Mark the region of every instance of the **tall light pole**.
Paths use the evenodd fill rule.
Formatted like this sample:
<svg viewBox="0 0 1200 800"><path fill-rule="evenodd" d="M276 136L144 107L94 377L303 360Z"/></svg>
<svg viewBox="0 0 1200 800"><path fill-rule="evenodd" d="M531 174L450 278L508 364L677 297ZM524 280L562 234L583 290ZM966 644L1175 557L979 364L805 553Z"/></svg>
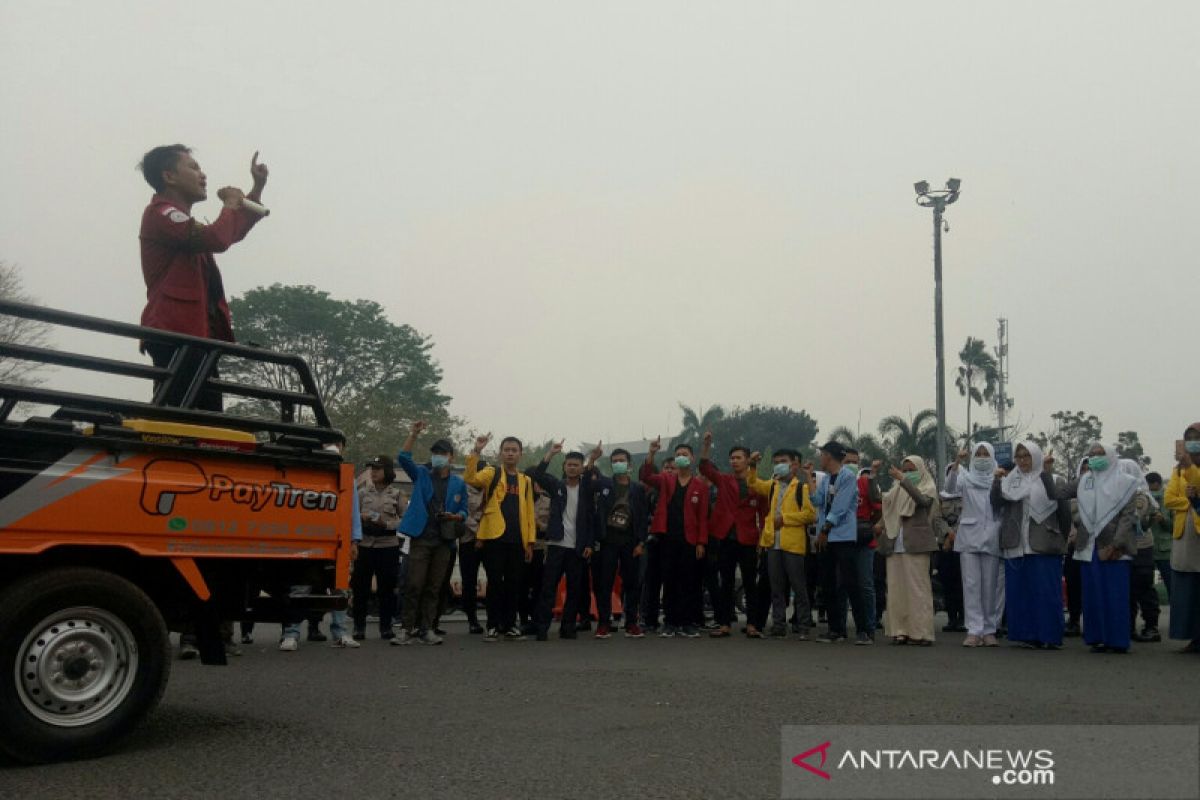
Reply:
<svg viewBox="0 0 1200 800"><path fill-rule="evenodd" d="M945 386L944 339L942 301L942 250L943 214L947 206L955 202L959 198L961 181L955 177L947 181L945 189L931 190L928 181L921 181L913 185L917 195L916 201L919 206L933 209L934 241L935 319L936 361L936 411L937 421L936 444L937 486L942 487L945 481L947 445Z"/></svg>

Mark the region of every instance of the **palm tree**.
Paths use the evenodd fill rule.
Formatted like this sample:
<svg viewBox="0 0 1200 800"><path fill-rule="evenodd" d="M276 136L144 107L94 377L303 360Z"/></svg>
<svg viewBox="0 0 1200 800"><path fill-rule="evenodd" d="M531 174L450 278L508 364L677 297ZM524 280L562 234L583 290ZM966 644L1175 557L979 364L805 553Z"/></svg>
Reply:
<svg viewBox="0 0 1200 800"><path fill-rule="evenodd" d="M991 403L995 395L999 378L999 371L996 359L982 340L968 337L964 346L959 353L960 364L955 384L961 395L967 398L967 427L966 431L967 445L972 434L971 415L972 404L982 405L985 401Z"/></svg>
<svg viewBox="0 0 1200 800"><path fill-rule="evenodd" d="M725 417L725 410L719 405L712 406L705 410L701 409L700 413L682 403L678 404L683 413L682 424L682 429L676 439L672 442L672 446L685 443L695 446L699 443L706 431L710 429L713 424Z"/></svg>
<svg viewBox="0 0 1200 800"><path fill-rule="evenodd" d="M892 459L896 464L907 455L917 455L929 460L935 459L937 448L937 415L934 409L924 409L910 419L906 419L898 415L889 416L880 421L878 430Z"/></svg>
<svg viewBox="0 0 1200 800"><path fill-rule="evenodd" d="M853 431L845 426L839 426L831 432L830 439L859 451L863 463L867 464L876 459L883 460L887 458L888 454L886 447L874 434Z"/></svg>

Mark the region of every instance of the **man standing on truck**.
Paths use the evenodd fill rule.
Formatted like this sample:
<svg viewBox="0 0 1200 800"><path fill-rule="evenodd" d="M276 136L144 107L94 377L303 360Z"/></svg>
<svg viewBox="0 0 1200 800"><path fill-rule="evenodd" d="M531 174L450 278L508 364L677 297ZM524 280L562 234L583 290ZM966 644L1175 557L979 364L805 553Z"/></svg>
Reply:
<svg viewBox="0 0 1200 800"><path fill-rule="evenodd" d="M258 163L257 151L251 161L252 189L248 194L231 186L217 192L224 206L213 224L203 225L190 216L193 204L207 199L207 178L188 148L181 144L158 146L146 153L139 168L155 193L143 214L139 235L142 270L147 289L147 303L141 318L141 325L184 334L227 341L235 341L222 279L213 255L242 240L261 217L242 203L245 198L258 204L269 175L267 165ZM168 367L176 349L170 345L144 341L142 348L158 367ZM222 412L222 398L219 392L203 392L197 400L199 410ZM180 404L191 380L177 380L165 400L168 405ZM180 368L180 375L190 375L200 368L204 353L191 353Z"/></svg>

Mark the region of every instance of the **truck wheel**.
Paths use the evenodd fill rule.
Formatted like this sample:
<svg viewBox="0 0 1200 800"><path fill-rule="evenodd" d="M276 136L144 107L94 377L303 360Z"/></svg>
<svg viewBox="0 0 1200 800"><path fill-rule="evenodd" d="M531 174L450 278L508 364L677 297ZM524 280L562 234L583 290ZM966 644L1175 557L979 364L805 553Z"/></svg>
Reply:
<svg viewBox="0 0 1200 800"><path fill-rule="evenodd" d="M164 620L152 600L134 584L114 574L90 568L61 568L37 574L9 586L0 596L0 750L19 761L36 762L95 755L128 734L162 697L170 671L170 641Z"/></svg>

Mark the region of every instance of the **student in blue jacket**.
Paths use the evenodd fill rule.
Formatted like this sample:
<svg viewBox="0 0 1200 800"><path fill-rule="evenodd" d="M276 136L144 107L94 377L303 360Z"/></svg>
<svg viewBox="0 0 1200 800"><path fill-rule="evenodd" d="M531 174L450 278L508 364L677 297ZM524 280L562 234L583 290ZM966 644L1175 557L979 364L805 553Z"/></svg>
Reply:
<svg viewBox="0 0 1200 800"><path fill-rule="evenodd" d="M460 528L466 520L469 509L466 483L460 476L453 474L450 467L454 453L452 443L442 438L431 446L431 459L428 466L416 464L411 453L417 439L426 426L425 421L415 421L397 459L402 470L410 477L414 486L411 499L399 525L400 534L411 538L405 599L402 611L402 630L392 641L392 645L407 645L414 641L432 645L442 644L443 639L434 632L440 592L449 569Z"/></svg>

